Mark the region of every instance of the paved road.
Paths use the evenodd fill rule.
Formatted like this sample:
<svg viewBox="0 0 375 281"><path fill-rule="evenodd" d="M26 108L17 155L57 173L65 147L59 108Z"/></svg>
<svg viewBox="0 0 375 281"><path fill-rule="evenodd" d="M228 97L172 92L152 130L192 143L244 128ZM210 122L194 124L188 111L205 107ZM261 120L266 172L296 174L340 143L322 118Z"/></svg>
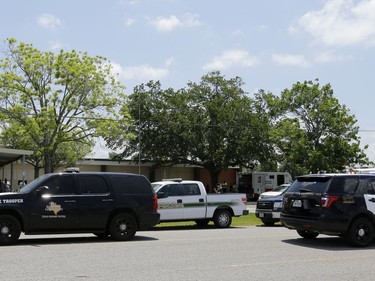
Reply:
<svg viewBox="0 0 375 281"><path fill-rule="evenodd" d="M159 230L139 232L132 242L114 242L110 240L101 240L91 235L39 236L23 236L17 245L0 248L1 253L0 272L1 280L57 281L62 280L127 280L131 281L160 280L206 280L232 280L282 280L314 281L321 280L374 280L375 272L374 264L375 256L375 244L365 249L349 248L343 239L324 236L311 241L299 238L296 232L280 227L267 227L257 226L225 229L208 229L182 228L175 230Z"/></svg>

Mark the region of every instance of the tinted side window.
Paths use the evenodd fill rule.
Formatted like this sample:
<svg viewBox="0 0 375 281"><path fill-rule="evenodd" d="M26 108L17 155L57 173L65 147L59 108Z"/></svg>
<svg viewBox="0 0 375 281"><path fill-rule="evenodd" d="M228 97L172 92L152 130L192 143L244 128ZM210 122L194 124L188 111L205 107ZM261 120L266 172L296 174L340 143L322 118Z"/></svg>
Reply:
<svg viewBox="0 0 375 281"><path fill-rule="evenodd" d="M375 179L369 179L365 189L364 192L364 194L375 194Z"/></svg>
<svg viewBox="0 0 375 281"><path fill-rule="evenodd" d="M332 193L339 193L354 194L356 191L358 186L358 182L359 182L358 178L352 177L349 178L345 177L334 177L332 181L329 188L329 192Z"/></svg>
<svg viewBox="0 0 375 281"><path fill-rule="evenodd" d="M180 195L179 188L179 184L170 184L161 188L158 193L164 193L164 199L165 197L174 196L178 196Z"/></svg>
<svg viewBox="0 0 375 281"><path fill-rule="evenodd" d="M104 194L109 192L108 186L105 180L102 176L94 175L80 175L80 181L81 193L84 194Z"/></svg>
<svg viewBox="0 0 375 281"><path fill-rule="evenodd" d="M183 187L184 195L190 196L188 195L200 195L201 193L198 185L196 184L183 184Z"/></svg>
<svg viewBox="0 0 375 281"><path fill-rule="evenodd" d="M115 192L121 194L149 194L153 193L152 189L150 185L150 184L146 178L139 176L117 175L110 177L111 184Z"/></svg>
<svg viewBox="0 0 375 281"><path fill-rule="evenodd" d="M51 177L45 182L42 185L48 186L49 190L49 194L56 195L71 194L75 194L75 192L74 179L72 175L57 175L52 177Z"/></svg>

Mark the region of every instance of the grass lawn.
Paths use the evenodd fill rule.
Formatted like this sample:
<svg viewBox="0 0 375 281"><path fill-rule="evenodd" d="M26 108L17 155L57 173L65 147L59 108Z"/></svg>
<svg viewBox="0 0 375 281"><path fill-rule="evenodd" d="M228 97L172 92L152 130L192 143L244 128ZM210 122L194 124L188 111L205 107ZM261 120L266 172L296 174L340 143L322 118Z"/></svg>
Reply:
<svg viewBox="0 0 375 281"><path fill-rule="evenodd" d="M262 225L262 223L260 219L256 217L254 213L250 213L250 214L243 216L237 217L233 217L231 227L250 226ZM186 221L182 222L175 222L161 223L157 225L154 229L173 229L202 228L202 227L197 226L194 221ZM205 228L215 228L213 222L210 222Z"/></svg>

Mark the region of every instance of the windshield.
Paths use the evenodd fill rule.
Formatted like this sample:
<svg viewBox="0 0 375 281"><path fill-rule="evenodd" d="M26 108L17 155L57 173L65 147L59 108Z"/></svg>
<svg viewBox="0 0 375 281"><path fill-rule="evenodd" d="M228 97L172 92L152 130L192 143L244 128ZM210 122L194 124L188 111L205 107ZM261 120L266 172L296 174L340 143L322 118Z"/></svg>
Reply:
<svg viewBox="0 0 375 281"><path fill-rule="evenodd" d="M157 190L162 184L158 183L151 183L152 187L154 190L155 193Z"/></svg>
<svg viewBox="0 0 375 281"><path fill-rule="evenodd" d="M41 182L45 180L44 179L48 177L50 175L45 175L41 176L31 182L23 187L19 190L19 193L27 193L29 192L40 185Z"/></svg>
<svg viewBox="0 0 375 281"><path fill-rule="evenodd" d="M286 190L290 185L281 185L276 187L271 191L278 192L282 192Z"/></svg>
<svg viewBox="0 0 375 281"><path fill-rule="evenodd" d="M330 177L301 177L296 179L286 192L305 192L324 193L327 188L331 179Z"/></svg>

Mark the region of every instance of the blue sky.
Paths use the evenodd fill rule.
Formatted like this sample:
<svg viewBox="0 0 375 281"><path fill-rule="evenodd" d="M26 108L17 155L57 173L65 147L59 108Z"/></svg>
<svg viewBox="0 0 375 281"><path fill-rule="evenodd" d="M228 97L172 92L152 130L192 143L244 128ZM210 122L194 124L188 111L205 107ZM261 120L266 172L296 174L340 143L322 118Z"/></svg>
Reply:
<svg viewBox="0 0 375 281"><path fill-rule="evenodd" d="M341 104L345 104L357 118L363 144L369 144L368 156L375 161L375 100L374 89L375 41L375 0L257 0L88 0L14 0L2 2L0 13L0 40L11 37L23 42L32 44L42 51L74 50L87 52L91 56L100 55L110 60L130 94L134 86L153 80L160 80L163 88L184 88L189 81L199 82L201 77L212 70L220 70L228 79L239 75L245 83L243 87L246 92L253 93L260 89L277 94L296 83L318 78L322 85L330 83Z"/></svg>

